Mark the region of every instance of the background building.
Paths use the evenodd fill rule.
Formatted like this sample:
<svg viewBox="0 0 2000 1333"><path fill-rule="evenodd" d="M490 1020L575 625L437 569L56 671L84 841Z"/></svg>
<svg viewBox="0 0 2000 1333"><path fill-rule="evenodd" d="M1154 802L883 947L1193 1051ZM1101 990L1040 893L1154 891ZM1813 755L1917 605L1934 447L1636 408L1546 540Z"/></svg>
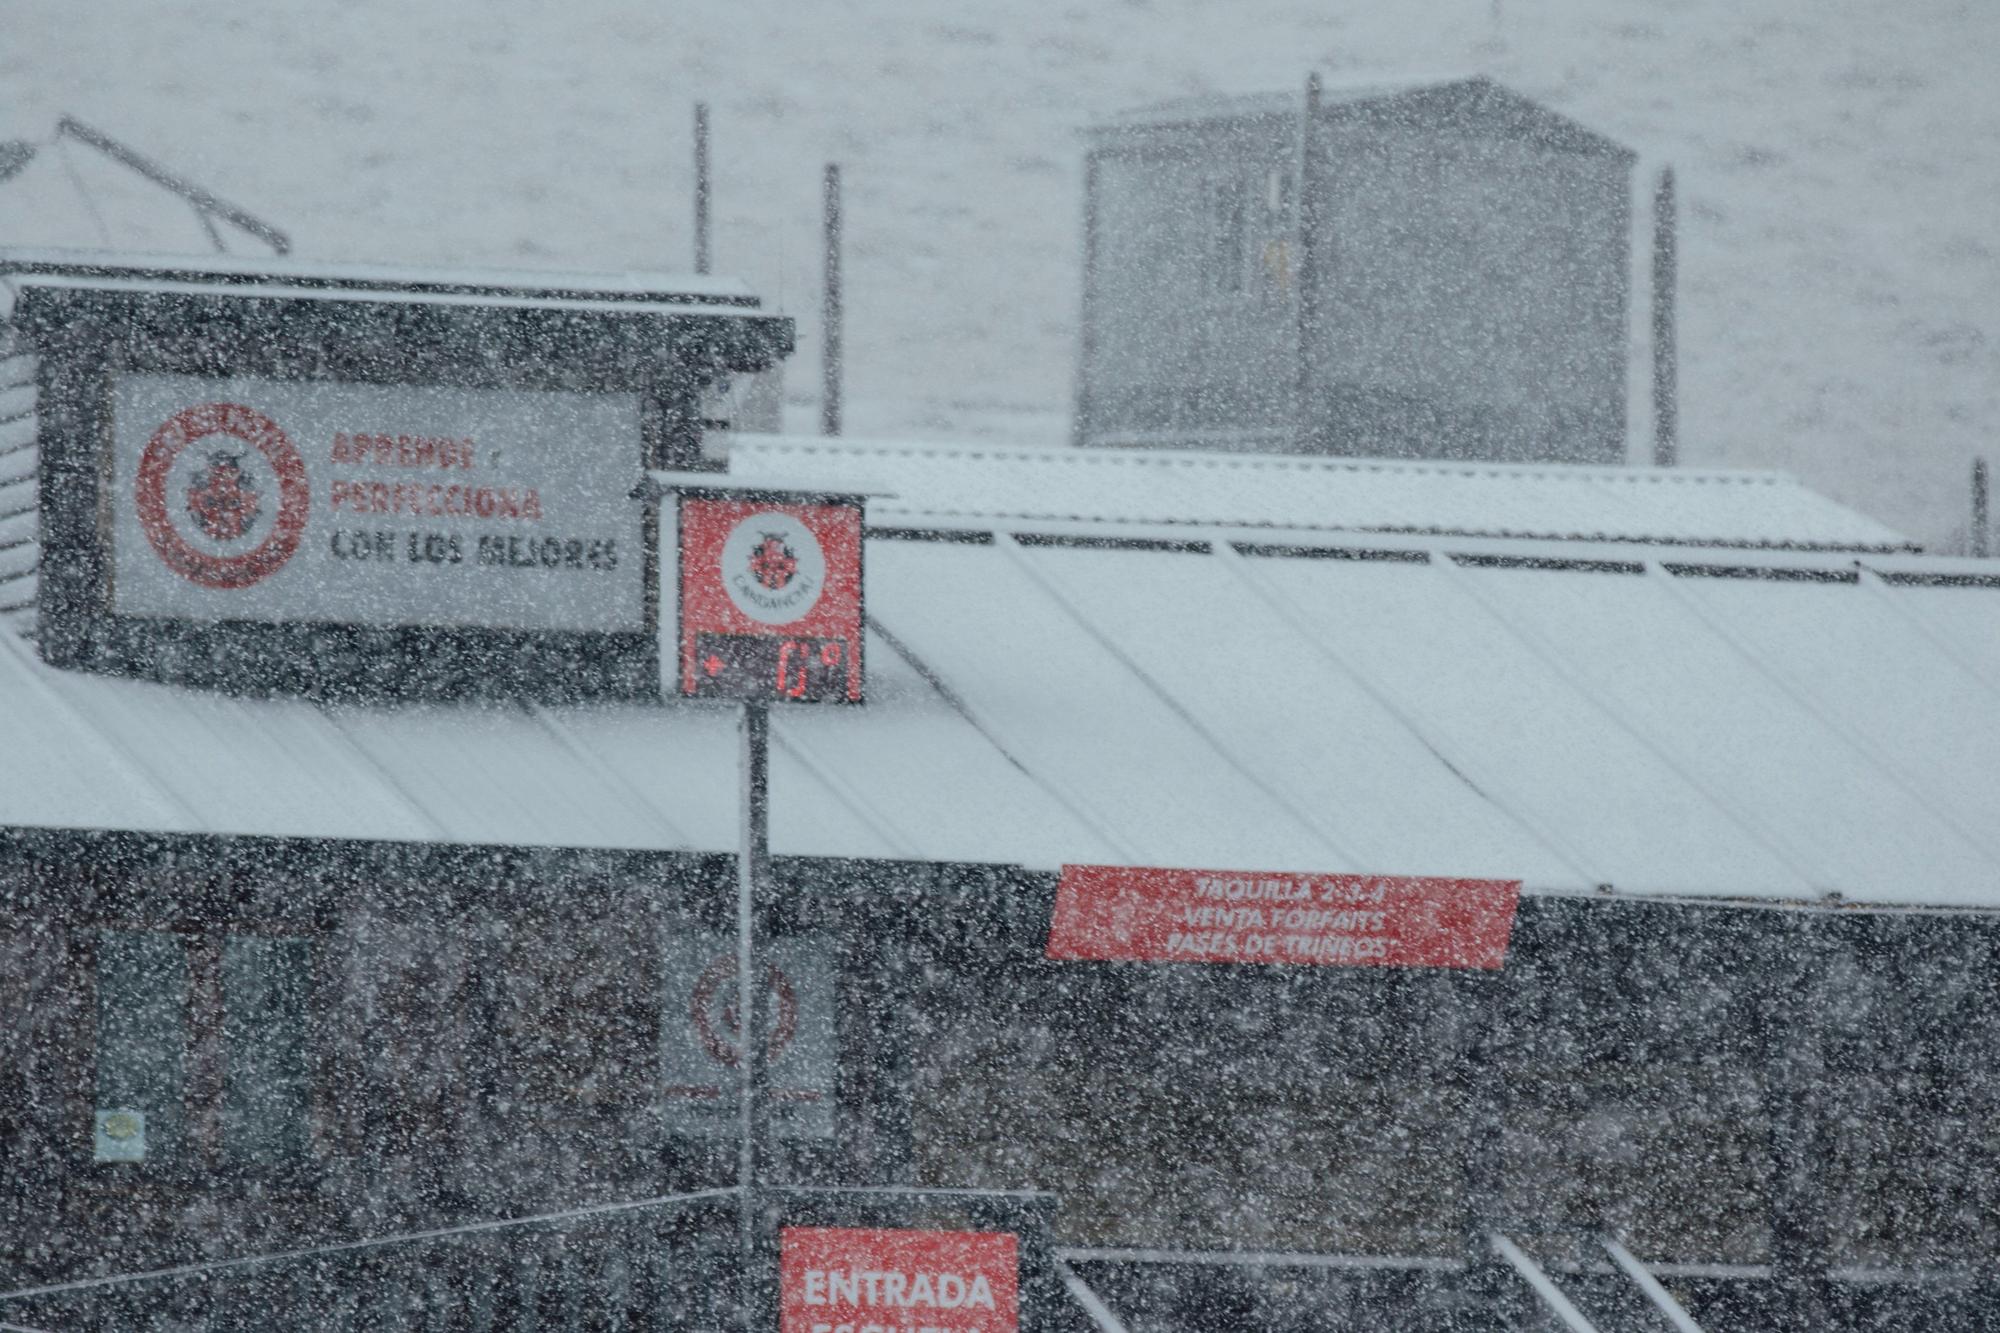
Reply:
<svg viewBox="0 0 2000 1333"><path fill-rule="evenodd" d="M1443 82L1330 89L1309 125L1296 96L1171 103L1099 124L1087 161L1084 290L1075 434L1082 444L1165 445L1395 457L1620 463L1626 457L1631 151L1482 77Z"/></svg>

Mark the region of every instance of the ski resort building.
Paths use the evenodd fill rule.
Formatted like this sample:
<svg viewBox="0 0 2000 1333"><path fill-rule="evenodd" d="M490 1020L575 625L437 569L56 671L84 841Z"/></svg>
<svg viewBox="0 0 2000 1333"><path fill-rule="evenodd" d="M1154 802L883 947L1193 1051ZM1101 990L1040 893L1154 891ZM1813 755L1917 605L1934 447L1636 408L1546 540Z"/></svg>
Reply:
<svg viewBox="0 0 2000 1333"><path fill-rule="evenodd" d="M705 376L783 354L790 330L749 303L648 282L630 301L487 274L446 284L66 266L45 259L8 270L10 356L0 368L0 1050L2 1322L31 1328L724 1327L742 1273L772 1284L776 1226L895 1228L1014 1239L1020 1328L1986 1328L1994 1319L2000 1208L2000 833L2000 578L1986 562L1944 559L1776 474L1243 455L1182 449L1014 450L743 436L719 482L867 496L865 703L770 710L769 883L756 903L770 988L768 1198L740 1249L734 913L742 822L738 709L661 688L658 493L689 466L655 443ZM1464 881L1511 885L1499 954L1475 967L1085 960L1052 946L1066 866L1422 879L1446 918ZM602 356L630 321L672 357L618 361L593 385L568 377L565 347ZM552 329L545 364L470 331ZM595 492L561 490L554 460L622 472ZM340 351L353 329L412 338L400 356ZM589 554L612 539L644 578ZM432 487L514 488L483 503Z"/></svg>

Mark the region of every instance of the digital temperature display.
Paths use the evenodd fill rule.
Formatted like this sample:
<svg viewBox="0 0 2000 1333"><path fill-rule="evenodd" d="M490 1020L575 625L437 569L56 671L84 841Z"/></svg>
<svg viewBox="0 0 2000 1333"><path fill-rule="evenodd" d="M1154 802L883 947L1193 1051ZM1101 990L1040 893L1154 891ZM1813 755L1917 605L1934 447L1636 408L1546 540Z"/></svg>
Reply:
<svg viewBox="0 0 2000 1333"><path fill-rule="evenodd" d="M694 491L681 493L674 513L679 575L677 591L679 691L685 697L788 703L862 702L862 512L858 498Z"/></svg>
<svg viewBox="0 0 2000 1333"><path fill-rule="evenodd" d="M849 682L848 644L842 639L701 633L695 637L695 697L775 699L790 702L843 702Z"/></svg>

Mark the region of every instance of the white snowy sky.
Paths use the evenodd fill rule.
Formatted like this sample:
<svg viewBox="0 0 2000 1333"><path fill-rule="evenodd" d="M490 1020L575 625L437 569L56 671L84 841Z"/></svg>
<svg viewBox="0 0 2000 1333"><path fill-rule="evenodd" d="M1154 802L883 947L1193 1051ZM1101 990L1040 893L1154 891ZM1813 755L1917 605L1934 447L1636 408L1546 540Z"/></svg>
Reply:
<svg viewBox="0 0 2000 1333"><path fill-rule="evenodd" d="M1444 0L1268 0L955 4L921 0L348 0L98 0L0 1L0 137L45 138L63 112L97 125L291 230L305 257L557 268L685 268L689 262L690 103L712 102L719 164L717 260L802 321L795 393L814 380L819 166L837 159L848 178L850 422L868 433L1064 438L1077 303L1082 127L1109 111L1186 93L1295 87L1313 65L1333 75L1481 69L1680 170L1683 195L1683 424L1688 463L1781 467L1925 541L1950 542L1963 525L1968 460L1983 449L2000 462L2000 81L2000 5L1990 0ZM69 168L95 184L114 246L158 244L152 201L100 175L82 154L66 165L52 152L0 191L0 243L105 243L68 181Z"/></svg>

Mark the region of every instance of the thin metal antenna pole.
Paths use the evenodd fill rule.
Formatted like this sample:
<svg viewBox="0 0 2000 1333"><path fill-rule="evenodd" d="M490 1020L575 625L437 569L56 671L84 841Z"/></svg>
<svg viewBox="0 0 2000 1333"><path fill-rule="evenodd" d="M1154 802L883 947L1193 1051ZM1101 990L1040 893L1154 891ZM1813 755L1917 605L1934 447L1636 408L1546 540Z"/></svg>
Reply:
<svg viewBox="0 0 2000 1333"><path fill-rule="evenodd" d="M768 753L769 717L766 703L745 701L741 719L742 824L738 858L737 1041L740 1106L739 1185L739 1316L745 1333L756 1327L759 1260L757 1191L763 1133L764 1035L769 1027L765 995L756 955L756 915L768 866Z"/></svg>
<svg viewBox="0 0 2000 1333"><path fill-rule="evenodd" d="M1675 178L1671 166L1660 171L1654 195L1651 310L1653 367L1652 392L1654 423L1654 465L1672 467L1678 462L1677 421L1677 336L1675 307L1677 254Z"/></svg>
<svg viewBox="0 0 2000 1333"><path fill-rule="evenodd" d="M828 164L825 169L823 192L824 220L824 266L822 422L822 435L836 436L842 433L843 305L841 264L842 222L840 171L836 164Z"/></svg>
<svg viewBox="0 0 2000 1333"><path fill-rule="evenodd" d="M697 274L711 273L711 234L710 230L711 176L709 109L705 102L696 102L694 110L694 267Z"/></svg>
<svg viewBox="0 0 2000 1333"><path fill-rule="evenodd" d="M1969 550L1974 558L1986 558L1990 552L1989 507L1989 483L1988 468L1984 458L1975 458L1972 467L1971 520Z"/></svg>
<svg viewBox="0 0 2000 1333"><path fill-rule="evenodd" d="M1096 346L1095 317L1102 298L1098 283L1098 196L1100 181L1098 151L1092 148L1085 156L1083 220L1082 297L1076 346L1075 381L1075 405L1072 418L1071 444L1081 447L1094 437L1093 414L1095 399L1093 392L1094 353Z"/></svg>

